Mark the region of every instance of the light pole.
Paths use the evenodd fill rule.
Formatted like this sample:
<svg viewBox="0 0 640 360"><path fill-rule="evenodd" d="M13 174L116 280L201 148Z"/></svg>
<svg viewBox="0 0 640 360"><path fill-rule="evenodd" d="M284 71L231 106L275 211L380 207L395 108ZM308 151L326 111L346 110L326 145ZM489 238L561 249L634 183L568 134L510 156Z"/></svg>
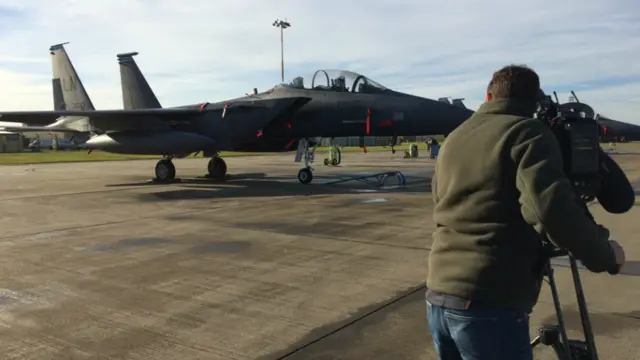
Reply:
<svg viewBox="0 0 640 360"><path fill-rule="evenodd" d="M291 24L287 21L282 21L278 19L271 24L275 27L279 27L280 28L281 38L281 72L282 82L284 82L284 62L283 41L283 35L284 29L291 27Z"/></svg>

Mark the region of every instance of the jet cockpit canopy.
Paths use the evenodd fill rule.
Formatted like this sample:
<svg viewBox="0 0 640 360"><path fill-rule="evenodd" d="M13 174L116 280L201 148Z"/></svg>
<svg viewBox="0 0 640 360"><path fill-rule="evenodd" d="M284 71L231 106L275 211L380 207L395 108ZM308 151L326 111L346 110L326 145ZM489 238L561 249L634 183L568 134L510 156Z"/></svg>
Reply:
<svg viewBox="0 0 640 360"><path fill-rule="evenodd" d="M387 88L365 76L351 71L343 70L321 70L316 71L310 75L306 76L299 76L295 78L288 84L281 84L280 86L312 90L342 92L377 93L387 90Z"/></svg>

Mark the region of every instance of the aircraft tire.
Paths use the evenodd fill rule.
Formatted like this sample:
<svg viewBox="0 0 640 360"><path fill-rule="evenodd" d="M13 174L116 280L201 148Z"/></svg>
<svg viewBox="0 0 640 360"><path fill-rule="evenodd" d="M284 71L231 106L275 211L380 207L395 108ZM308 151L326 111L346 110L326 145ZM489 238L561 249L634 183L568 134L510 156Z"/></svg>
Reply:
<svg viewBox="0 0 640 360"><path fill-rule="evenodd" d="M170 181L175 179L176 171L174 164L170 160L164 159L159 161L156 165L155 170L156 180L163 182Z"/></svg>
<svg viewBox="0 0 640 360"><path fill-rule="evenodd" d="M302 168L298 173L298 179L300 183L305 184L310 184L313 179L313 175L311 169L307 168Z"/></svg>
<svg viewBox="0 0 640 360"><path fill-rule="evenodd" d="M339 164L338 160L335 157L333 160L332 158L331 165L334 166L338 166Z"/></svg>
<svg viewBox="0 0 640 360"><path fill-rule="evenodd" d="M329 166L329 159L325 158L324 160L324 164L325 166Z"/></svg>
<svg viewBox="0 0 640 360"><path fill-rule="evenodd" d="M222 178L226 175L227 171L227 167L226 162L221 158L217 156L211 158L208 164L208 175L213 178Z"/></svg>

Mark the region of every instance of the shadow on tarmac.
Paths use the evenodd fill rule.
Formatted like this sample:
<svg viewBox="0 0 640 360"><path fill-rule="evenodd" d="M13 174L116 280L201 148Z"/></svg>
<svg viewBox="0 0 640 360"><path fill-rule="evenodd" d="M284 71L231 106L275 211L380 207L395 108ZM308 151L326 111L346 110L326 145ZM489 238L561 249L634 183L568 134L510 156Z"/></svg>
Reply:
<svg viewBox="0 0 640 360"><path fill-rule="evenodd" d="M640 328L640 322L632 320L640 319L640 311L635 311L624 313L601 313L589 311L589 317L595 335L613 334L624 331L626 329L635 329ZM581 319L579 311L577 306L564 306L562 307L566 330L581 332L583 331ZM557 324L557 319L555 313L540 320L540 324ZM624 321L625 318L632 321Z"/></svg>
<svg viewBox="0 0 640 360"><path fill-rule="evenodd" d="M209 199L224 198L303 196L368 193L424 193L430 191L430 178L426 176L406 176L406 186L398 186L395 177L389 177L385 182L385 186L380 187L355 181L344 182L339 184L326 184L346 177L343 175L317 175L311 184L301 184L294 178L266 177L265 173L248 173L233 175L224 180L217 180L204 178L178 179L171 183L156 183L151 180L107 185L107 187L155 186L163 188L159 191L138 194L138 200L148 202Z"/></svg>
<svg viewBox="0 0 640 360"><path fill-rule="evenodd" d="M622 268L620 270L620 274L623 275L636 276L640 276L640 261L626 261ZM569 259L565 258L553 258L550 263L554 266L566 267L570 267ZM585 267L578 261L578 268L585 269Z"/></svg>

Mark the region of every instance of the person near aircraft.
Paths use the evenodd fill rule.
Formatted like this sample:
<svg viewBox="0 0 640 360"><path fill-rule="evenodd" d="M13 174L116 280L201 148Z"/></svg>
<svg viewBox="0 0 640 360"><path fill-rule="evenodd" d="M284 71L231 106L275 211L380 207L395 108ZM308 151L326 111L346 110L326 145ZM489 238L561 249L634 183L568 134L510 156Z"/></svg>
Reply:
<svg viewBox="0 0 640 360"><path fill-rule="evenodd" d="M609 240L609 231L594 222L578 202L569 180L564 173L560 146L549 127L533 116L537 106L540 84L538 75L528 67L511 65L496 71L487 88L487 100L473 116L450 133L440 150L432 181L432 191L435 204L433 217L436 224L428 265L426 303L429 329L441 360L533 360L529 329L529 315L538 299L543 275L540 260L543 255L540 231L544 231L555 244L567 249L592 272L612 271L624 263L625 257L622 247L615 240ZM623 172L614 171L603 179L603 193L617 187L617 198L600 204L618 212L629 211L636 197Z"/></svg>

